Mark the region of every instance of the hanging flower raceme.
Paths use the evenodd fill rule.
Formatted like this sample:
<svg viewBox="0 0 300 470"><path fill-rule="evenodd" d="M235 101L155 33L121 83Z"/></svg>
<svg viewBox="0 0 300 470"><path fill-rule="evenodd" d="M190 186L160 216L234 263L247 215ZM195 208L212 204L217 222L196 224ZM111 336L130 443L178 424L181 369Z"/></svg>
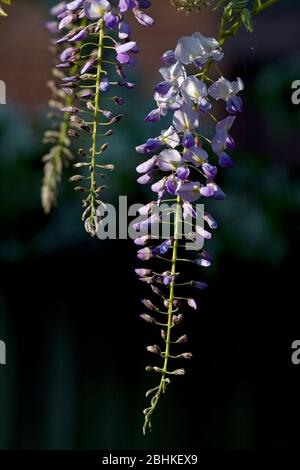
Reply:
<svg viewBox="0 0 300 470"><path fill-rule="evenodd" d="M151 6L150 0L122 0L116 2L105 0L75 0L70 2L60 2L51 12L55 11L61 36L55 43L61 48L56 69L64 73L59 90L65 97L67 103L59 109L63 116L67 116L67 138L74 137L78 142L78 154L82 159L74 164L74 168L82 170L82 174L76 174L71 177L71 181L76 182L75 190L83 193L83 219L87 232L94 236L99 222L97 207L102 204L101 193L105 186L102 182L106 171L111 171L115 167L110 163L103 160L103 155L109 145L107 140L114 132L112 126L120 121L123 116L119 110L125 102L119 93L122 88L132 89L135 85L127 79L125 68L135 65L135 55L139 52L136 42L131 39L131 29L124 16L127 12L132 12L137 21L145 26L151 26L154 20L144 11Z"/></svg>
<svg viewBox="0 0 300 470"><path fill-rule="evenodd" d="M45 130L43 142L50 147L48 153L41 159L44 163L44 174L41 192L42 207L45 213L49 213L57 201L57 197L64 166L68 166L74 158L71 148L71 141L67 134L68 130L69 113L62 113L62 109L73 105L74 97L65 93L60 87L60 83L67 79L66 71L62 68L60 69L56 68L57 57L64 54L64 44L55 44L59 36L58 22L55 18L58 13L65 7L66 2L62 2L50 10L50 14L54 16L54 20L47 22L46 27L51 36L50 43L50 49L54 58L54 65L52 71L52 78L47 84L51 92L51 98L49 102L50 111L47 116L52 122L51 129Z"/></svg>
<svg viewBox="0 0 300 470"><path fill-rule="evenodd" d="M208 285L202 280L198 280L194 267L209 267L212 261L211 256L203 249L204 242L212 237L211 230L217 229L217 223L204 207L207 199L223 200L225 195L217 182L218 168L230 168L233 164L230 154L235 144L230 132L237 115L242 111L242 101L238 94L244 87L240 78L231 83L222 76L213 81L209 76L214 65L224 57L217 40L197 33L180 39L175 50L166 52L162 57L165 66L159 70L163 79L156 87L154 97L157 107L146 116L145 121L155 122L168 115L171 121L161 133L136 148L137 152L146 155L147 159L137 167L139 184L150 184L156 198L139 211L146 218L134 227L139 232L135 243L139 246L138 260L166 262L166 270L158 272L151 267L135 269L139 279L149 284L158 301L142 300L143 304L150 312L141 314L142 320L160 327L163 347L156 344L148 347L148 351L161 357L161 366L148 366L146 370L158 373L160 377L158 386L148 391L146 396L151 396L150 406L144 410L145 418L144 432L151 427L151 419L160 397L165 391L173 376L185 374L184 368L170 369L169 359L189 359L193 356L188 352L180 352L175 349L187 341L187 335L176 335L175 328L183 319L183 311L186 306L197 310L197 302L192 296L183 297L180 291L188 289L203 290ZM225 114L218 121L214 115L214 105L217 101L224 102ZM206 129L213 129L210 135L206 135ZM186 266L191 277L185 277Z"/></svg>

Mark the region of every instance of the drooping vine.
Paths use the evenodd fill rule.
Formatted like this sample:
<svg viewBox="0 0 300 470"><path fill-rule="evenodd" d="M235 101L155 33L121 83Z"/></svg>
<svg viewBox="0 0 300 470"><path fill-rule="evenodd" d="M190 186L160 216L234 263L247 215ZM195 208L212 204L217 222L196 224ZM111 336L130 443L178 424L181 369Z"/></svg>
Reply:
<svg viewBox="0 0 300 470"><path fill-rule="evenodd" d="M154 97L157 106L144 119L149 122L159 122L162 117L169 116L170 120L159 136L149 139L136 149L138 153L147 155L149 159L137 166L137 171L141 176L137 179L140 184L151 184L151 189L158 197L142 208L139 213L146 218L134 226L139 233L135 243L139 246L138 259L147 262L152 261L153 265L135 269L139 279L149 285L157 300L145 299L141 301L148 311L140 316L144 321L160 328L163 346L156 344L148 346L147 350L161 358L161 364L147 366L146 370L159 375L158 385L147 391L146 396L150 398L150 404L145 410L144 433L152 427L152 417L173 376L185 375L185 367L174 368L171 361L191 359L192 353L179 351L179 346L187 342L187 334L177 334L177 325L181 323L186 305L197 311L197 301L191 296L183 296L187 289L202 290L208 286L202 279L198 281L196 267L210 267L212 259L204 248L204 242L212 237L211 230L217 229L217 223L211 214L206 211L204 206L207 199L223 200L226 196L217 183L218 168L229 168L234 165L230 153L236 146L231 134L231 129L238 115L243 109L243 102L239 95L245 86L240 78L231 82L222 75L219 64L223 57L222 47L227 37L234 35L243 24L249 31L253 31L252 17L273 4L274 0L259 1L235 0L218 2L223 9L218 39L206 37L198 32L180 39L174 51L166 51L162 58L166 66L159 70L164 79L156 87ZM207 2L183 0L171 0L177 7L190 13L197 10ZM219 121L216 117L213 104L218 101L224 102L225 114ZM157 272L158 262L165 262L164 272ZM170 228L168 234L164 230L165 224ZM209 134L206 129L213 129Z"/></svg>
<svg viewBox="0 0 300 470"><path fill-rule="evenodd" d="M137 43L131 40L131 29L123 16L131 10L139 23L145 26L151 26L154 20L143 11L151 6L150 0L121 0L117 2L105 0L76 0L71 2L62 2L53 9L58 19L57 28L61 36L56 42L59 60L55 67L62 73L58 89L52 85L53 92L58 93L61 99L59 105L61 116L60 130L55 134L46 132L46 140L55 143L54 149L46 157L46 171L42 193L44 210L49 211L56 198L57 186L61 176L62 157L67 146L67 158L71 158L69 138L77 139L77 148L80 160L74 163L74 168L80 170L69 179L76 183L75 190L83 194L83 219L86 231L93 236L96 234L99 219L96 208L103 203L100 195L105 187L103 181L106 171L114 170L114 165L102 159L108 147L107 139L114 133L112 126L121 120L122 114L111 109L111 104L121 108L125 100L116 92L121 87L131 89L135 85L126 79L125 67L134 65L135 61L132 55L138 52Z"/></svg>

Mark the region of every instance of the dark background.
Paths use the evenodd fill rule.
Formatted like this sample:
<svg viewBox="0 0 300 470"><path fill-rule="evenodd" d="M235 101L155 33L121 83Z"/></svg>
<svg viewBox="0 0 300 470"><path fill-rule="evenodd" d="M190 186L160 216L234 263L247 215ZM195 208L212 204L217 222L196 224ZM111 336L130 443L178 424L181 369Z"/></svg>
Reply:
<svg viewBox="0 0 300 470"><path fill-rule="evenodd" d="M174 448L223 449L260 448L285 449L299 447L300 391L300 368L291 364L291 343L300 337L298 297L299 288L300 182L299 138L300 108L291 103L291 83L300 78L300 2L284 0L255 20L255 34L242 33L225 45L224 75L231 80L239 76L245 81L245 112L236 122L233 133L239 147L234 156L236 166L222 177L220 183L227 196L224 202L214 202L211 208L221 226L207 247L214 256L214 267L201 273L210 286L199 298L200 309L188 315L182 331L189 333L194 358L185 377L174 381L153 420L154 432L144 438L141 432L143 417L141 412L147 403L143 394L158 378L146 374L145 367L150 361L144 347L158 340L158 332L138 319L143 288L134 277L136 250L131 241L101 241L89 238L80 221L80 199L67 182L68 170L57 210L47 217L41 212L39 196L42 167L40 161L45 149L41 143L42 132L47 126L45 115L48 93L45 83L49 76L51 57L47 50L47 35L43 27L50 2L14 0L7 19L0 19L0 78L7 83L8 104L0 107L0 200L1 222L0 245L0 338L7 343L7 366L0 366L0 449L107 449ZM174 46L179 37L197 30L212 35L216 35L217 17L206 12L190 17L176 13L167 0L154 0L153 12L157 22L153 29L134 28L141 49L140 66L136 71L137 89L128 93L127 117L119 126L110 154L118 169L111 177L107 200L116 200L116 193L128 195L129 203L149 201L149 194L136 184L135 168L139 161L133 147L156 132L142 121L144 116L152 107L151 91L158 78L159 57L163 51Z"/></svg>

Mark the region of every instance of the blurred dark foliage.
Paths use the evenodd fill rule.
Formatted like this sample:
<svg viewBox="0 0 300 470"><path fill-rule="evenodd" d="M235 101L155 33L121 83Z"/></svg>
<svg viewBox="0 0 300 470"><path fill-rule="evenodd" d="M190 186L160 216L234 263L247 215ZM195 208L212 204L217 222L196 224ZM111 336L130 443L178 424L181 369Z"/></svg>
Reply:
<svg viewBox="0 0 300 470"><path fill-rule="evenodd" d="M80 200L67 182L63 184L58 208L47 218L40 209L41 156L44 150L39 140L47 123L38 116L23 114L18 105L0 106L0 209L2 218L0 240L0 338L6 341L8 365L0 367L0 448L5 449L84 449L193 448L203 449L226 448L297 448L297 420L299 413L299 371L290 361L292 340L299 338L298 288L300 183L299 140L300 108L291 104L291 82L300 78L299 54L288 46L276 54L279 23L283 33L289 28L288 19L300 14L298 2L285 2L264 16L264 24L270 23L266 40L270 47L259 57L237 54L229 74L242 76L246 83L245 113L237 122L234 132L239 149L234 156L236 166L222 177L220 183L227 196L223 203L214 202L209 207L221 225L207 249L214 255L214 268L202 272L202 280L208 280L210 288L201 295L199 312L187 314L183 330L190 335L190 348L194 354L187 376L174 381L155 418L153 433L145 438L141 435L142 413L145 404L144 391L156 378L146 375L145 368L150 359L144 349L160 333L138 320L138 314L142 312L139 300L146 288L134 278L135 248L131 241L101 241L87 237L80 221ZM133 149L157 130L143 123L143 117L152 106L151 100L145 101L139 87L132 101L128 98L127 119L120 125L110 151L118 170L110 178L107 199L117 203L117 194L128 195L129 203L149 201L150 194L136 184L135 168L139 160ZM249 44L249 36L242 35L239 43ZM71 173L66 169L66 181ZM280 20L284 12L285 24Z"/></svg>

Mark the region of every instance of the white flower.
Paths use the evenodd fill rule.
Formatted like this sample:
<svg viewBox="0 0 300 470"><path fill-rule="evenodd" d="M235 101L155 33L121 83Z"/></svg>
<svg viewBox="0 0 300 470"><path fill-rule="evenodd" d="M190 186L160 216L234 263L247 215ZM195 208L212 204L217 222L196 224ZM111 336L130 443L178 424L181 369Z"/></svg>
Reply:
<svg viewBox="0 0 300 470"><path fill-rule="evenodd" d="M178 42L177 46L175 50L175 57L180 63L184 64L188 64L192 63L196 61L201 65L205 64L209 58L218 61L223 58L223 54L220 50L219 42L216 39L203 36L201 33L197 32L190 36L186 36L181 38Z"/></svg>
<svg viewBox="0 0 300 470"><path fill-rule="evenodd" d="M185 79L187 75L186 72L185 68L178 62L175 63L175 64L170 67L164 67L159 70L165 81L169 82L173 88L178 89L178 88Z"/></svg>
<svg viewBox="0 0 300 470"><path fill-rule="evenodd" d="M163 96L159 93L155 91L154 98L160 111L160 114L164 116L168 113L168 109L178 109L182 104L182 99L175 93L174 95L174 90L172 87L167 94Z"/></svg>
<svg viewBox="0 0 300 470"><path fill-rule="evenodd" d="M170 126L167 130L163 130L160 137L161 142L162 142L167 145L168 145L173 149L179 145L180 141L180 139L173 126Z"/></svg>
<svg viewBox="0 0 300 470"><path fill-rule="evenodd" d="M179 152L176 150L166 149L168 150L163 150L159 155L158 157L157 164L162 171L174 171L181 165L183 161L181 156Z"/></svg>
<svg viewBox="0 0 300 470"><path fill-rule="evenodd" d="M202 81L193 76L189 77L185 80L184 81L181 86L181 91L183 96L187 102L200 103L202 99L203 98L207 97L208 91L207 93L207 88L206 84Z"/></svg>
<svg viewBox="0 0 300 470"><path fill-rule="evenodd" d="M178 132L183 132L196 129L199 125L199 113L193 111L191 107L187 105L185 105L180 109L175 111L173 119L173 124L175 128Z"/></svg>
<svg viewBox="0 0 300 470"><path fill-rule="evenodd" d="M227 101L230 96L235 96L244 89L243 81L238 77L236 81L232 82L227 80L223 77L222 77L214 83L209 87L208 92L213 98L217 100L221 99Z"/></svg>

